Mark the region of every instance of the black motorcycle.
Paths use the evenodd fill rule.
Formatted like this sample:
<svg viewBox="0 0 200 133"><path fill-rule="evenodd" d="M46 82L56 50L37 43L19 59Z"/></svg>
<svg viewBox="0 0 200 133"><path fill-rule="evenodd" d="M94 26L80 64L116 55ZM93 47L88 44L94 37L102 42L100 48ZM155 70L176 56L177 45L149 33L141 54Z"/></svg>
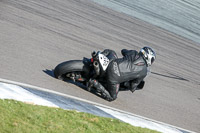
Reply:
<svg viewBox="0 0 200 133"><path fill-rule="evenodd" d="M83 60L72 60L61 63L56 66L54 70L54 74L55 78L62 80L69 79L73 80L75 82L80 82L85 83L90 80L88 79L94 78L98 80L103 80L105 77L106 70L109 64L115 57L107 57L99 51L97 53L95 52L92 53L92 58L88 58L84 57Z"/></svg>
<svg viewBox="0 0 200 133"><path fill-rule="evenodd" d="M112 60L117 58L117 56L111 56L107 55L107 56L102 53L103 52L97 51L99 52L93 52L92 54L92 58L88 58L84 57L83 60L72 60L61 63L56 66L54 70L54 74L55 78L62 80L73 80L73 82L79 82L85 84L83 85L87 85L87 82L91 79L95 79L105 87L106 85L106 70ZM129 81L125 82L120 84L120 90L126 91L124 90L129 90ZM139 88L143 88L143 85L142 87Z"/></svg>

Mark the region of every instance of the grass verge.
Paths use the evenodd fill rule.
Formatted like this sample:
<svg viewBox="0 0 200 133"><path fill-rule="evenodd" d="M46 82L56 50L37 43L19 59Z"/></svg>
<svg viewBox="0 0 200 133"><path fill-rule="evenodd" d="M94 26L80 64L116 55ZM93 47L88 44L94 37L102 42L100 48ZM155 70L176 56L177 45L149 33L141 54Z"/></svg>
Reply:
<svg viewBox="0 0 200 133"><path fill-rule="evenodd" d="M26 104L22 102L11 100L4 100L0 99L0 132L2 133L6 132L25 133L38 133L36 132L44 133L44 132L63 133L114 133L118 132L123 133L157 133L156 131L150 130L145 128L135 127L129 124L120 121L120 120L108 118L100 117L90 114L80 112L64 110L59 108L53 108L42 106Z"/></svg>

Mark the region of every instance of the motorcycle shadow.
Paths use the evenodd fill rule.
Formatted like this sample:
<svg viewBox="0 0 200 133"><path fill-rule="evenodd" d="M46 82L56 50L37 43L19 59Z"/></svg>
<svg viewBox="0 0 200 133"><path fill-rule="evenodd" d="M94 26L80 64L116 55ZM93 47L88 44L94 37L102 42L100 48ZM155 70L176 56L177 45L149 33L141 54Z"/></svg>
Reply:
<svg viewBox="0 0 200 133"><path fill-rule="evenodd" d="M79 87L86 91L87 91L87 89L86 84L78 82L73 82L73 81L68 79L64 79L63 81L69 83L70 83ZM51 70L45 69L47 70L43 70L43 72L49 76L51 76L51 77L56 79L54 75L54 70L53 69ZM89 92L92 93L97 96L102 98L100 94L99 93L94 90L96 89L93 89Z"/></svg>
<svg viewBox="0 0 200 133"><path fill-rule="evenodd" d="M54 75L54 70L53 69L51 70L45 69L47 70L43 70L44 73L54 78L55 78Z"/></svg>

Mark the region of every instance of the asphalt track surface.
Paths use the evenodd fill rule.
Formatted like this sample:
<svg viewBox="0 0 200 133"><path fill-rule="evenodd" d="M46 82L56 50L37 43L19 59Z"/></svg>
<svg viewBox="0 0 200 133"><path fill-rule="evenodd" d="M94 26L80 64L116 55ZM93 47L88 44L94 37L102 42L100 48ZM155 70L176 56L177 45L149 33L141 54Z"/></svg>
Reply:
<svg viewBox="0 0 200 133"><path fill-rule="evenodd" d="M157 27L124 14L116 12L87 0L56 0L39 0L30 1L22 0L0 0L0 78L12 80L45 88L74 96L116 108L183 128L198 132L200 131L200 69L200 45L192 41L179 36ZM67 60L78 59L85 57L89 57L93 50L100 51L107 48L115 50L121 58L120 50L124 48L137 50L146 45L153 47L157 53L157 59L155 63L152 67L152 74L145 79L146 84L143 90L132 93L130 91L118 93L118 99L112 102L108 102L76 85L58 80L53 77L53 70L57 64Z"/></svg>

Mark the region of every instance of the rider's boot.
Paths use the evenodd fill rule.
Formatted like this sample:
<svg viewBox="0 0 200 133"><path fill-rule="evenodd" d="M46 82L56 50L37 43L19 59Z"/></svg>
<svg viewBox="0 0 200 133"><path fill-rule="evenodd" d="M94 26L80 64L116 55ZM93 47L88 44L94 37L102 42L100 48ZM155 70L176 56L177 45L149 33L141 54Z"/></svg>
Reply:
<svg viewBox="0 0 200 133"><path fill-rule="evenodd" d="M99 81L94 80L90 81L94 83L92 83L94 88L96 88L96 91L100 93L101 93L102 97L107 100L110 101L114 100L113 99L110 94L104 87L104 86L100 84L102 83L97 82Z"/></svg>
<svg viewBox="0 0 200 133"><path fill-rule="evenodd" d="M92 89L93 86L94 88L94 81L95 80L91 79L86 83L86 85L87 89L86 87L87 91L89 91L89 93Z"/></svg>

